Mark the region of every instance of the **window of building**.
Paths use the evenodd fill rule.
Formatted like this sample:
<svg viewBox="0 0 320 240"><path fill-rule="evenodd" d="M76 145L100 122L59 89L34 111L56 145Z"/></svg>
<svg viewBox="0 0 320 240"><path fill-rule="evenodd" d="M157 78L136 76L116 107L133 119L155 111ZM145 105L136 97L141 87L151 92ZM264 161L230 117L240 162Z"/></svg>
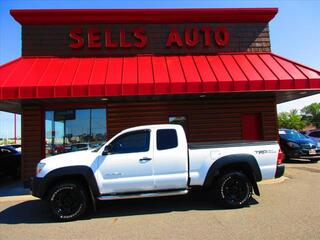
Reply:
<svg viewBox="0 0 320 240"><path fill-rule="evenodd" d="M164 150L174 148L178 146L178 142L176 130L172 129L160 129L162 130L157 130L157 149L160 150Z"/></svg>
<svg viewBox="0 0 320 240"><path fill-rule="evenodd" d="M106 111L105 107L100 109L72 109L64 110L46 111L45 116L45 130L46 152L46 156L54 155L62 153L85 150L94 149L105 143L106 139Z"/></svg>
<svg viewBox="0 0 320 240"><path fill-rule="evenodd" d="M113 154L126 153L146 152L149 151L150 137L150 131L148 130L140 130L142 131L129 132L131 133L124 134L120 136L111 143L111 151Z"/></svg>

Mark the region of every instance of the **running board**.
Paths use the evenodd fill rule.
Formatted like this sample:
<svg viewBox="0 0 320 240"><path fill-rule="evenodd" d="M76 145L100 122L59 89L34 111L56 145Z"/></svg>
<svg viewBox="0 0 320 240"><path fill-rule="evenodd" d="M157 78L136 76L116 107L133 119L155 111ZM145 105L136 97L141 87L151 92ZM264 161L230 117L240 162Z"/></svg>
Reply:
<svg viewBox="0 0 320 240"><path fill-rule="evenodd" d="M169 196L184 195L188 193L188 190L180 190L176 191L169 191L157 192L143 193L127 194L119 195L121 194L115 195L109 195L101 196L96 199L101 200L113 200L128 199L143 198L160 197Z"/></svg>

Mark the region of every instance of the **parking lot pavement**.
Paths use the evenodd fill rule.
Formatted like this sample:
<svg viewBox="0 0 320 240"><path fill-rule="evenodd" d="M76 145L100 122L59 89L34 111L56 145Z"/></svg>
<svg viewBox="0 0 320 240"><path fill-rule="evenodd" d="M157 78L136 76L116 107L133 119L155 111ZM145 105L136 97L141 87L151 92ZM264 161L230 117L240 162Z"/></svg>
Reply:
<svg viewBox="0 0 320 240"><path fill-rule="evenodd" d="M261 197L255 196L252 204L248 207L241 209L226 210L214 205L200 195L195 195L180 197L106 202L99 204L99 210L85 219L67 223L55 223L48 212L46 204L38 200L0 202L0 239L112 239L255 239L320 239L320 163L315 164L307 162L294 161L287 164L285 175L287 179L274 184L260 184Z"/></svg>
<svg viewBox="0 0 320 240"><path fill-rule="evenodd" d="M30 195L30 190L26 188L24 188L23 183L20 182L20 181L9 179L11 178L1 178L0 180L2 180L0 184L0 201L5 197L10 197L21 196Z"/></svg>

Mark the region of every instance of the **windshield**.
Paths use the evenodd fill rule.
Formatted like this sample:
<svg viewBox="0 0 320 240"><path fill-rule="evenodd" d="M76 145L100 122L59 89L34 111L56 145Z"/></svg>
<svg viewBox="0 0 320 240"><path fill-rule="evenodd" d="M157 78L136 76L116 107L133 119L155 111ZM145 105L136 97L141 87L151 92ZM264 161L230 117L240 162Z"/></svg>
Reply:
<svg viewBox="0 0 320 240"><path fill-rule="evenodd" d="M294 130L279 130L279 133L280 137L281 137L287 140L298 140L309 139L309 138L302 134Z"/></svg>

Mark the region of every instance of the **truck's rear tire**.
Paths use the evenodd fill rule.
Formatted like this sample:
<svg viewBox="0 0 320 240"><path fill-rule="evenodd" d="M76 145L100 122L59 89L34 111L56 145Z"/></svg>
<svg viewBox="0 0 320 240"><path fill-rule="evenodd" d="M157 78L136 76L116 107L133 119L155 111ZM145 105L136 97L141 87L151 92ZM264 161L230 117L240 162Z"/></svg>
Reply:
<svg viewBox="0 0 320 240"><path fill-rule="evenodd" d="M77 219L86 212L87 204L87 196L85 191L83 187L80 183L76 182L69 181L67 182L60 183L54 186L52 190L50 191L48 199L49 201L52 213L55 218L60 221L69 221Z"/></svg>
<svg viewBox="0 0 320 240"><path fill-rule="evenodd" d="M214 191L215 197L222 206L229 208L239 208L244 206L248 204L248 202L252 196L252 185L248 177L243 173L239 171L230 171L232 172L227 172L221 175L217 180L214 186Z"/></svg>

